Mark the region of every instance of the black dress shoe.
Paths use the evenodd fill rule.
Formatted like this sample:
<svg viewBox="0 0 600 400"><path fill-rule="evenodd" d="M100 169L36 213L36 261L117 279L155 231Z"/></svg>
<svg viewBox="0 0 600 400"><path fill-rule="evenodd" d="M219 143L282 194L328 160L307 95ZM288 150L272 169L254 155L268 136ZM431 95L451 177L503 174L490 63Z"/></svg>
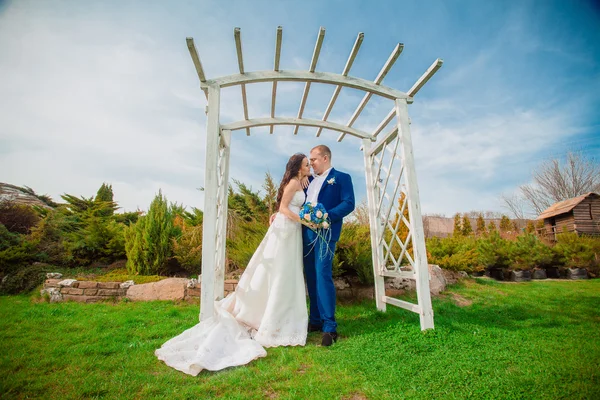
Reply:
<svg viewBox="0 0 600 400"><path fill-rule="evenodd" d="M335 332L324 332L322 336L322 341L321 345L324 346L331 346L333 343L337 341L338 334Z"/></svg>
<svg viewBox="0 0 600 400"><path fill-rule="evenodd" d="M308 333L313 332L321 332L322 330L322 326L320 325L316 325L309 323L308 326L307 331Z"/></svg>

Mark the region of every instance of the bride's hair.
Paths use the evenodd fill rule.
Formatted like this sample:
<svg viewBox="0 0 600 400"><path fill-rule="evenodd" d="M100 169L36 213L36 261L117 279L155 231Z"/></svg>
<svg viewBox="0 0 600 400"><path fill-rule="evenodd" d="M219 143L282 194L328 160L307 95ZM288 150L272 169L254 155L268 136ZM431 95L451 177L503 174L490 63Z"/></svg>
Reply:
<svg viewBox="0 0 600 400"><path fill-rule="evenodd" d="M275 210L278 211L280 205L284 190L288 183L295 177L297 177L302 165L303 160L308 157L301 153L297 153L290 157L288 161L284 175L278 189L276 206Z"/></svg>

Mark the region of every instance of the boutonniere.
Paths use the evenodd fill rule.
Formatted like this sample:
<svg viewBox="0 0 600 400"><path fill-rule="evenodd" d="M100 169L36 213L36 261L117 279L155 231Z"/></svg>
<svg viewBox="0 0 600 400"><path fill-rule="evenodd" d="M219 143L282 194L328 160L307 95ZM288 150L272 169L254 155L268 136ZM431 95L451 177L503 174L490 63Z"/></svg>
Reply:
<svg viewBox="0 0 600 400"><path fill-rule="evenodd" d="M331 185L335 184L335 177L330 178L332 179L327 180L327 182L330 186Z"/></svg>

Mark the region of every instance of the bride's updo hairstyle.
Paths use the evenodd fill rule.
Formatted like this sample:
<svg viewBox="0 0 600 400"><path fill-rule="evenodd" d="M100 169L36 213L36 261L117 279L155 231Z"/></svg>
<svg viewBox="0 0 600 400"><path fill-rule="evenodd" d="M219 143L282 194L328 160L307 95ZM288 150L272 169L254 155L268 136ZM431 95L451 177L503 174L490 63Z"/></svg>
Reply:
<svg viewBox="0 0 600 400"><path fill-rule="evenodd" d="M276 206L275 210L279 210L280 205L284 190L287 185L293 178L298 177L299 172L302 166L303 160L308 157L301 153L297 153L290 157L288 161L284 175L278 189Z"/></svg>

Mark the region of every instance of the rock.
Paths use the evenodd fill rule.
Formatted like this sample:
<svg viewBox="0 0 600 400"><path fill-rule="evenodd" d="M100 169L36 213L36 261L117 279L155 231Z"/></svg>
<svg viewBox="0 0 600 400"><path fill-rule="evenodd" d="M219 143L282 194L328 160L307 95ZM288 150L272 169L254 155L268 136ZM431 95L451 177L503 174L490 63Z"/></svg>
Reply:
<svg viewBox="0 0 600 400"><path fill-rule="evenodd" d="M59 279L47 279L44 283L44 288L55 287L59 287L59 283L62 281Z"/></svg>
<svg viewBox="0 0 600 400"><path fill-rule="evenodd" d="M458 273L461 278L468 278L468 276L467 272L463 271L459 271Z"/></svg>
<svg viewBox="0 0 600 400"><path fill-rule="evenodd" d="M128 288L127 293L127 298L134 301L168 300L183 300L185 297L185 292L188 279L184 278L169 278L160 281L151 283L134 285Z"/></svg>
<svg viewBox="0 0 600 400"><path fill-rule="evenodd" d="M588 271L584 268L568 268L567 273L567 278L570 279L574 280L581 279L588 279L587 272Z"/></svg>
<svg viewBox="0 0 600 400"><path fill-rule="evenodd" d="M191 278L187 283L187 288L195 288L195 287L198 282L199 281L195 278Z"/></svg>
<svg viewBox="0 0 600 400"><path fill-rule="evenodd" d="M401 277L396 277L387 280L385 284L386 289L409 290L415 290L414 280L409 278Z"/></svg>
<svg viewBox="0 0 600 400"><path fill-rule="evenodd" d="M430 289L430 294L437 295L444 291L449 280L454 284L458 279L458 275L450 271L445 271L437 265L429 264L429 271L430 279L429 283ZM411 278L397 277L388 280L386 283L386 289L402 290L415 291L416 289L415 280ZM445 278L448 274L449 279Z"/></svg>
<svg viewBox="0 0 600 400"><path fill-rule="evenodd" d="M547 279L547 275L545 270L541 269L537 269L533 271L532 279Z"/></svg>
<svg viewBox="0 0 600 400"><path fill-rule="evenodd" d="M434 265L430 264L429 266L430 278L430 282L429 282L431 294L435 295L439 295L446 288L447 282L444 272L438 265Z"/></svg>
<svg viewBox="0 0 600 400"><path fill-rule="evenodd" d="M77 287L81 289L93 289L98 287L98 282L94 281L80 281L79 283L78 281Z"/></svg>
<svg viewBox="0 0 600 400"><path fill-rule="evenodd" d="M56 288L49 288L45 289L41 289L41 295L43 296L47 294L50 298L50 302L59 302L63 301L63 297L60 291L60 289Z"/></svg>
<svg viewBox="0 0 600 400"><path fill-rule="evenodd" d="M531 279L531 271L521 270L523 271L511 271L510 275L510 279L513 281L518 282L530 281Z"/></svg>
<svg viewBox="0 0 600 400"><path fill-rule="evenodd" d="M133 280L129 280L120 284L120 288L122 289L126 289L134 285L135 284Z"/></svg>
<svg viewBox="0 0 600 400"><path fill-rule="evenodd" d="M350 285L346 280L342 279L335 279L334 281L334 285L337 291L338 290L343 290L350 287Z"/></svg>
<svg viewBox="0 0 600 400"><path fill-rule="evenodd" d="M51 272L53 273L47 273L46 276L47 279L58 279L62 278L63 275L61 273L55 272Z"/></svg>
<svg viewBox="0 0 600 400"><path fill-rule="evenodd" d="M74 279L73 279L66 279L59 282L58 281L58 286L63 287L71 287L75 281L76 282L78 281Z"/></svg>

